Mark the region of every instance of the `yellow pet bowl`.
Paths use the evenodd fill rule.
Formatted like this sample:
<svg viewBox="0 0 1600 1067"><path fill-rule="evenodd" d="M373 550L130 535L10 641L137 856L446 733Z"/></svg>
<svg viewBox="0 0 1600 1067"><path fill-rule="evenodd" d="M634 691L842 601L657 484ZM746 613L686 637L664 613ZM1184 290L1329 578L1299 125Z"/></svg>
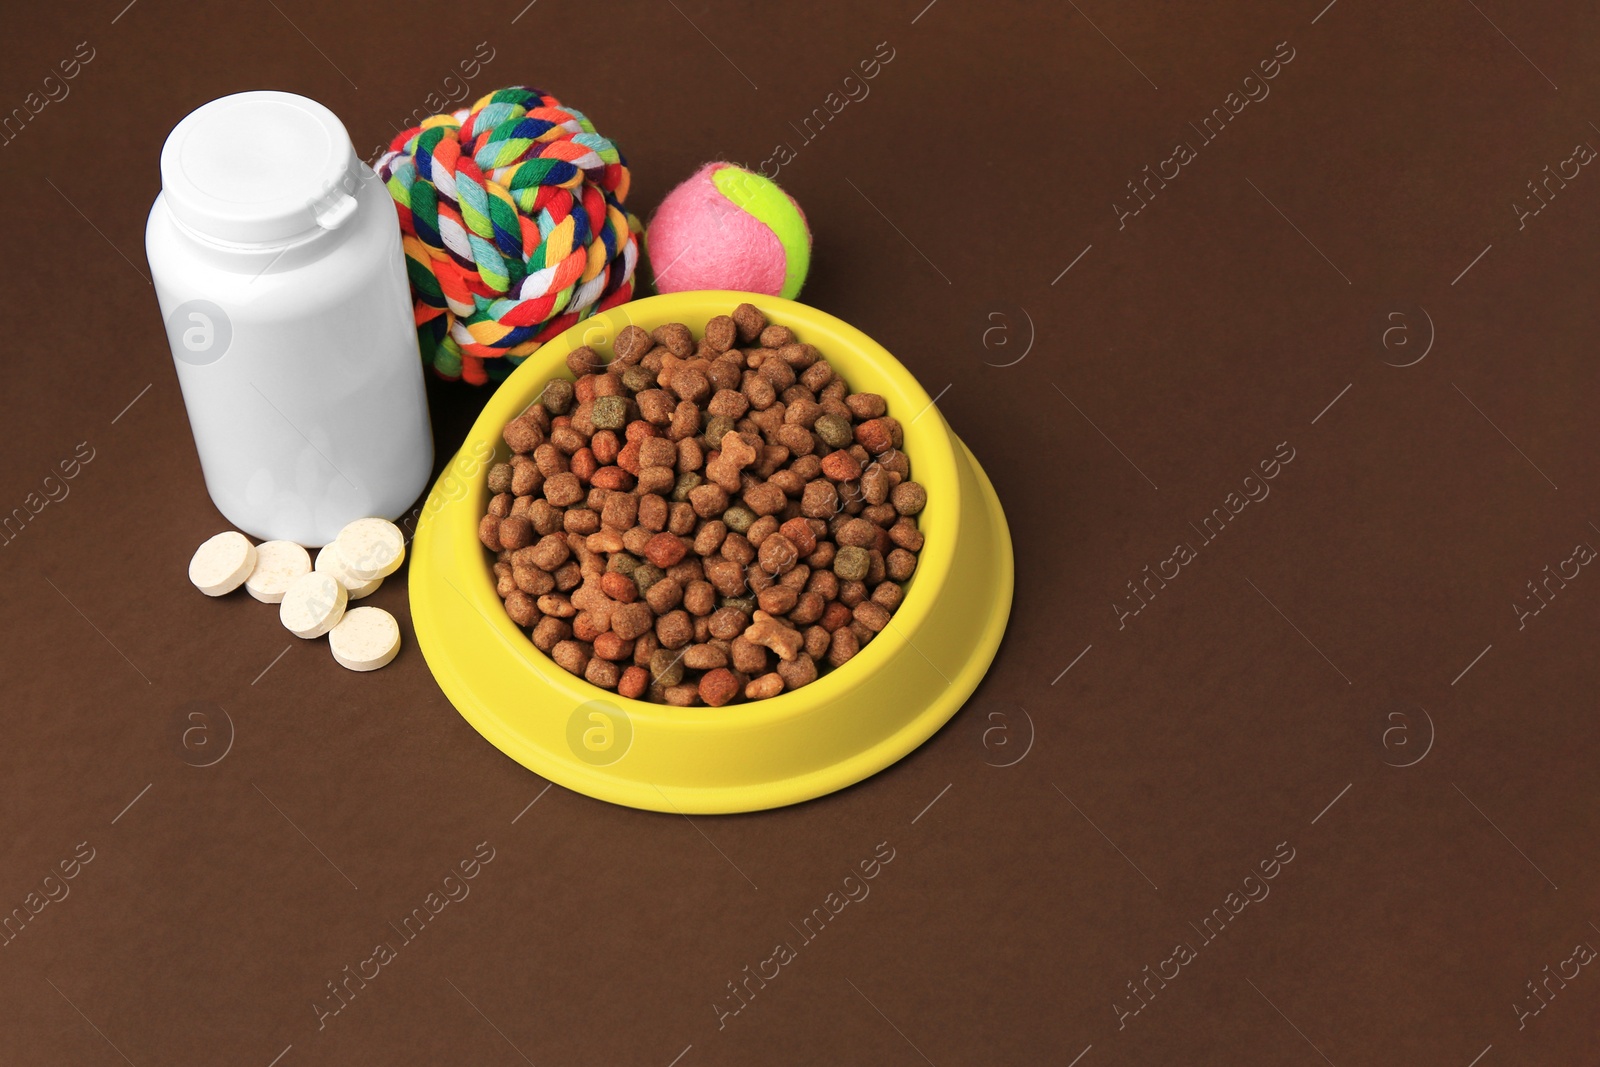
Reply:
<svg viewBox="0 0 1600 1067"><path fill-rule="evenodd" d="M638 808L681 813L732 813L778 807L825 795L879 772L912 751L951 718L980 682L1001 641L1013 595L1013 550L999 500L984 472L907 369L864 333L821 311L785 299L724 291L702 291L647 297L585 320L542 346L496 390L425 504L413 546L409 585L416 639L437 682L462 716L496 748L540 775L589 796ZM891 624L846 664L808 685L766 700L720 707L677 708L624 698L569 674L540 652L507 616L494 589L491 561L476 536L487 507L486 467L509 456L499 432L556 376L566 376L565 356L581 344L605 352L621 328L681 322L696 331L745 300L819 349L855 391L879 393L904 428L904 451L928 501L918 520L926 539L917 568Z"/></svg>

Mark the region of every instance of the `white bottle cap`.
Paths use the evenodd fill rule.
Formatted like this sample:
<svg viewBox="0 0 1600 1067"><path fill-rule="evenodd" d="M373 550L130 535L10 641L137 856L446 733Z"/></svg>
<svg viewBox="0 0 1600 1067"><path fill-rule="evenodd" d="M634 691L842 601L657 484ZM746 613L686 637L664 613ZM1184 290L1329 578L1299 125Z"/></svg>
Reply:
<svg viewBox="0 0 1600 1067"><path fill-rule="evenodd" d="M324 105L297 95L274 91L253 91L223 97L201 106L182 120L167 137L161 156L163 195L171 212L185 227L211 239L238 244L281 244L320 229L337 229L355 213L355 192L364 170L341 121Z"/></svg>

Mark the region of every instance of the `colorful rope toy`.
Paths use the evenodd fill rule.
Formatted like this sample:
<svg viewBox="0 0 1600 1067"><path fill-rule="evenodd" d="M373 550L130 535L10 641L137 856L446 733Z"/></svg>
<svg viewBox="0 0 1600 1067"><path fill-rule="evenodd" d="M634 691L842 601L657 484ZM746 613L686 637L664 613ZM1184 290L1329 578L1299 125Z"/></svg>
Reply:
<svg viewBox="0 0 1600 1067"><path fill-rule="evenodd" d="M638 221L623 210L630 176L621 152L580 113L537 89L519 86L495 90L466 109L433 116L397 136L376 167L398 208L417 324L426 357L440 377L480 384L503 379L545 341L582 319L631 299L639 254Z"/></svg>

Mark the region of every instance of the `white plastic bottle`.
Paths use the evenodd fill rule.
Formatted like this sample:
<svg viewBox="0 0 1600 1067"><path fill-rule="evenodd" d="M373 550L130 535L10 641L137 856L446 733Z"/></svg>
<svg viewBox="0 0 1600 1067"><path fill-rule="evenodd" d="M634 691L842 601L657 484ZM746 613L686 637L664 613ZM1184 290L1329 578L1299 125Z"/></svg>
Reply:
<svg viewBox="0 0 1600 1067"><path fill-rule="evenodd" d="M422 494L432 466L433 443L396 212L388 192L356 154L340 120L317 102L280 91L240 93L207 103L183 119L169 135L161 155L162 186L146 225L147 254L208 491L219 510L236 528L261 538L324 546L348 521L365 516L397 518Z"/></svg>

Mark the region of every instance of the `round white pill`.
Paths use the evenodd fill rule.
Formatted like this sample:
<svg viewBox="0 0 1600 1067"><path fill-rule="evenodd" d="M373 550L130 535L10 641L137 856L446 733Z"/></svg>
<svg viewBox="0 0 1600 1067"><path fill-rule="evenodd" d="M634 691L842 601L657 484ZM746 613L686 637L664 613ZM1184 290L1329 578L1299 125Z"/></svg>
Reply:
<svg viewBox="0 0 1600 1067"><path fill-rule="evenodd" d="M403 534L393 523L381 518L364 518L355 520L344 527L335 540L344 567L352 577L363 580L386 577L399 568L405 557L405 543Z"/></svg>
<svg viewBox="0 0 1600 1067"><path fill-rule="evenodd" d="M246 590L256 599L266 603L280 603L290 584L297 578L310 572L311 560L305 548L295 543L281 540L265 541L256 547L256 563L245 583Z"/></svg>
<svg viewBox="0 0 1600 1067"><path fill-rule="evenodd" d="M358 607L345 612L343 618L329 633L329 646L334 658L343 666L354 671L369 671L383 667L395 658L401 643L399 626L392 615L380 608L372 607Z"/></svg>
<svg viewBox="0 0 1600 1067"><path fill-rule="evenodd" d="M329 632L344 616L349 593L334 576L324 572L313 571L296 579L287 589L280 604L280 619L285 627L300 638L307 639L319 637Z"/></svg>
<svg viewBox="0 0 1600 1067"><path fill-rule="evenodd" d="M191 582L207 596L220 596L232 591L244 583L256 566L257 550L244 535L235 531L229 531L212 536L197 549L191 560L188 573Z"/></svg>
<svg viewBox="0 0 1600 1067"><path fill-rule="evenodd" d="M331 543L320 549L315 559L314 570L332 575L347 591L349 600L359 600L373 593L382 585L383 578L364 580L353 577L344 565L335 543Z"/></svg>

